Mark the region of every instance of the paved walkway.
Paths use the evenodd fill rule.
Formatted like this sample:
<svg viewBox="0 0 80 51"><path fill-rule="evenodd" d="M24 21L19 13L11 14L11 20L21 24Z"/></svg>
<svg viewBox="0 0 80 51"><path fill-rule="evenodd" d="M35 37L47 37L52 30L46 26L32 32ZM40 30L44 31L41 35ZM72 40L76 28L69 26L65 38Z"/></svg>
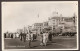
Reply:
<svg viewBox="0 0 80 51"><path fill-rule="evenodd" d="M6 39L4 40L5 44L5 48L8 49L72 49L76 48L76 37L62 37L58 36L60 37L54 37L52 42L51 43L49 42L48 41L47 46L40 46L40 41L36 40L31 43L31 48L29 48L28 43L28 41L24 42L22 40L21 42L19 38L13 39Z"/></svg>

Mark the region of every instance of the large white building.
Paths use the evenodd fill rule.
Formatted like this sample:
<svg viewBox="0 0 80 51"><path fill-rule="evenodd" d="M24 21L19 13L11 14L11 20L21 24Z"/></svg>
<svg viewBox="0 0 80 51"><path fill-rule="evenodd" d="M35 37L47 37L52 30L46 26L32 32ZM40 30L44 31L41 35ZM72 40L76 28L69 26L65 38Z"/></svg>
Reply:
<svg viewBox="0 0 80 51"><path fill-rule="evenodd" d="M43 27L43 23L34 23L32 26L33 31L36 31L36 33L40 34L41 30L42 32Z"/></svg>
<svg viewBox="0 0 80 51"><path fill-rule="evenodd" d="M50 27L51 25L52 29L52 30L57 29L62 29L64 31L65 30L69 30L73 31L75 27L76 30L75 26L74 28L75 23L74 25L74 20L73 19L75 18L71 17L50 17L48 23Z"/></svg>

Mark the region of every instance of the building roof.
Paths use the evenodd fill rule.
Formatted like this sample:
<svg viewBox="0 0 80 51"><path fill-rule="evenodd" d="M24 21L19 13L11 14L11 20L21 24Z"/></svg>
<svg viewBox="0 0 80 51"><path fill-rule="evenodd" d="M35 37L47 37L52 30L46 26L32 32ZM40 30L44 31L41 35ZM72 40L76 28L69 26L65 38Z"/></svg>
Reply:
<svg viewBox="0 0 80 51"><path fill-rule="evenodd" d="M43 25L43 23L34 23L34 25Z"/></svg>
<svg viewBox="0 0 80 51"><path fill-rule="evenodd" d="M50 20L54 19L59 20L64 19L64 21L73 21L73 17L52 17L48 19Z"/></svg>
<svg viewBox="0 0 80 51"><path fill-rule="evenodd" d="M62 18L67 19L72 18L74 17L52 17L49 19L58 19Z"/></svg>

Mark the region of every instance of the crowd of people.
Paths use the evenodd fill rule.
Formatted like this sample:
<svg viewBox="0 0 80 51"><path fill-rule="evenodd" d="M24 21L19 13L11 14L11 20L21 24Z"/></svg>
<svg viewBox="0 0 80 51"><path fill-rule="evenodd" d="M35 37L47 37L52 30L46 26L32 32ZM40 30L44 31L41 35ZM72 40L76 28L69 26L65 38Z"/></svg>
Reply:
<svg viewBox="0 0 80 51"><path fill-rule="evenodd" d="M17 37L22 41L26 42L27 41L29 45L30 48L32 43L33 44L34 39L35 40L40 41L40 45L43 46L47 46L48 42L52 42L52 37L53 39L54 34L57 35L51 31L44 31L40 32L40 34L29 31L30 32L24 33L26 32L15 33L17 34L9 33L8 32L4 34L4 37L7 38L17 38ZM65 33L66 35L70 33ZM62 35L64 35L63 33ZM76 34L76 33L75 32L75 34ZM35 41L35 43L36 43L36 42Z"/></svg>
<svg viewBox="0 0 80 51"><path fill-rule="evenodd" d="M35 39L40 41L40 45L43 46L47 46L47 42L50 41L52 41L52 34L51 34L47 31L42 33L41 31L41 34L35 34L35 36L32 32L26 33L28 34L23 34L21 31L20 36L20 40L25 42L27 40L30 48L33 40L34 42L34 38Z"/></svg>

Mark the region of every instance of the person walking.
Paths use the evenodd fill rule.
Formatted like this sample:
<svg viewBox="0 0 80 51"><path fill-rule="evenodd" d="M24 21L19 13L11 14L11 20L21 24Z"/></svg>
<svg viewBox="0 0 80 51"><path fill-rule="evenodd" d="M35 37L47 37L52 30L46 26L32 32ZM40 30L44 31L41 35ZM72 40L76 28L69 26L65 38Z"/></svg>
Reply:
<svg viewBox="0 0 80 51"><path fill-rule="evenodd" d="M11 38L13 38L13 34L11 34Z"/></svg>
<svg viewBox="0 0 80 51"><path fill-rule="evenodd" d="M48 38L48 33L46 32L44 33L43 34L43 43L46 47L47 44Z"/></svg>
<svg viewBox="0 0 80 51"><path fill-rule="evenodd" d="M29 33L28 36L29 48L31 48L31 33Z"/></svg>
<svg viewBox="0 0 80 51"><path fill-rule="evenodd" d="M24 33L23 35L24 43L26 40L26 33Z"/></svg>
<svg viewBox="0 0 80 51"><path fill-rule="evenodd" d="M22 42L22 31L20 34L20 39Z"/></svg>
<svg viewBox="0 0 80 51"><path fill-rule="evenodd" d="M26 39L28 42L28 32L26 35Z"/></svg>
<svg viewBox="0 0 80 51"><path fill-rule="evenodd" d="M31 31L31 41L33 41L33 33Z"/></svg>
<svg viewBox="0 0 80 51"><path fill-rule="evenodd" d="M4 38L6 38L6 33L4 33Z"/></svg>
<svg viewBox="0 0 80 51"><path fill-rule="evenodd" d="M40 36L39 34L40 40L40 44L42 47L43 43L43 34L41 34Z"/></svg>
<svg viewBox="0 0 80 51"><path fill-rule="evenodd" d="M52 33L50 31L49 34L48 38L51 43L52 40Z"/></svg>

